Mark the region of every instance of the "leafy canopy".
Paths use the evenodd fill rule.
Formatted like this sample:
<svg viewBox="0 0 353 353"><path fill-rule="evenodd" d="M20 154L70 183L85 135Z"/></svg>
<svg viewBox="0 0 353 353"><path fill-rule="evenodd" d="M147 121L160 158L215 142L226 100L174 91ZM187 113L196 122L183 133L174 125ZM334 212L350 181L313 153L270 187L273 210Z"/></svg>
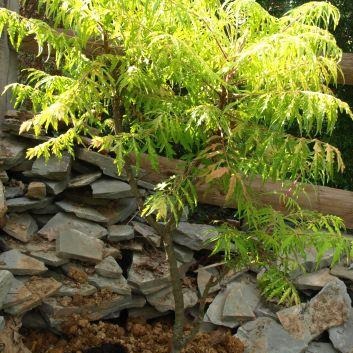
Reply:
<svg viewBox="0 0 353 353"><path fill-rule="evenodd" d="M285 214L258 203L247 183L254 175L263 180L289 180L293 186L309 180L328 181L335 170L343 171L344 165L338 149L315 138L320 133L333 133L339 111L352 115L348 105L334 96L328 85L337 82L338 66L342 53L329 30L338 25L339 11L327 2L311 2L289 11L281 18L273 17L254 0L225 1L207 0L39 0L39 5L53 25L34 19L26 19L5 9L0 9L0 32L6 27L12 44L17 50L26 36L33 35L38 43L38 53L53 54L61 75L53 75L33 69L29 70L27 83L10 85L18 107L30 100L35 116L22 125L21 131L34 130L35 134L52 133L52 139L28 150L28 157L60 155L64 149L74 153L74 147L82 142L82 136L92 137L92 147L110 152L115 158L117 168L122 171L128 155L146 153L152 164L158 169L158 155L183 158L186 162L184 172L159 185L155 194L146 201L144 215L157 215L157 220L177 222L185 205L194 208L197 202L194 184L200 178L224 188L229 202L236 202L239 216L247 223L246 232L224 227L217 240L215 250L224 252L227 260L239 266L264 265L275 270L281 286L263 290L267 295L293 301L298 299L294 289L283 285L283 277L300 264L292 258L303 257L308 246L315 248L319 258L330 248L335 247L335 262L351 245L340 233L342 222L337 218L303 210L297 204L293 192L280 194ZM303 136L297 137L287 133L292 126L297 127Z"/></svg>

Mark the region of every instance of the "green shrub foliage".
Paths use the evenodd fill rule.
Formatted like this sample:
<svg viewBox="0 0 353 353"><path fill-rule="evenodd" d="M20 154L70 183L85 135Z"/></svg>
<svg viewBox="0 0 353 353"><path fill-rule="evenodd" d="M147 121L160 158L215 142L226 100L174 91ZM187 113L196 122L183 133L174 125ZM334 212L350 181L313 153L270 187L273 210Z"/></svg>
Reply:
<svg viewBox="0 0 353 353"><path fill-rule="evenodd" d="M23 123L21 132L32 130L38 135L48 132L52 136L50 140L28 150L28 158L61 154L65 149L74 155L74 147L90 137L93 148L107 151L113 155L119 172L123 170L132 152L138 159L145 152L153 166L158 170L158 156L179 157L185 161L182 173L160 183L155 194L146 199L143 214L162 222L177 223L186 205L193 209L197 203L195 184L200 181L223 188L228 202L236 204L238 213L246 226L240 230L224 226L215 241L215 252L223 252L229 264L236 267L265 266L269 270L263 281L264 295L295 303L297 296L288 279L292 271L299 266L308 247L316 249L319 260L326 251L333 248L335 262L350 251L350 241L340 234L343 224L339 218L301 209L295 200L300 183L310 181L327 182L336 171L342 171L344 167L339 150L318 138L321 134L332 134L340 111L352 117L349 105L334 96L328 85L336 82L342 53L330 31L336 27L340 17L338 9L326 2L311 2L290 10L279 18L272 16L254 0L220 1L212 0L39 0L39 5L51 21L52 26L37 19L26 19L5 9L0 9L0 32L5 28L13 45L17 50L26 36L33 35L38 44L38 54L53 55L62 75L53 75L33 69L29 70L26 84L10 84L17 108L30 100L35 117ZM282 212L260 203L250 187L254 177L261 181L288 180L283 193L278 194L283 206ZM299 137L287 133L293 125L299 129Z"/></svg>

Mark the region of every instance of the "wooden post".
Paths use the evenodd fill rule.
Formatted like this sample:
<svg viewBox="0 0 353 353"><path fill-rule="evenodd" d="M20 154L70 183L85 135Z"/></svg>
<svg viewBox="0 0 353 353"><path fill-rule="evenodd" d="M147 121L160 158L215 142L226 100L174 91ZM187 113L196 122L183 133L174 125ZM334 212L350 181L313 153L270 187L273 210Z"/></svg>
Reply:
<svg viewBox="0 0 353 353"><path fill-rule="evenodd" d="M6 31L4 31L0 39L0 135L1 133L1 128L4 117L5 112L9 109L11 109L10 94L9 92L3 95L1 95L4 89L4 87L10 83L17 81L18 71L17 58L17 54L10 48ZM17 12L19 11L19 4L18 0L0 0L0 7L4 7Z"/></svg>

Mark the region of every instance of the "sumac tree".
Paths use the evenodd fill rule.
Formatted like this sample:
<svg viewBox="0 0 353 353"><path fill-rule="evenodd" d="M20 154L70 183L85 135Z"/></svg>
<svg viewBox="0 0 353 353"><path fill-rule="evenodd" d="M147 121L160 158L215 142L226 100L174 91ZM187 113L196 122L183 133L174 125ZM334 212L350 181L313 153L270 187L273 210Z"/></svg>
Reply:
<svg viewBox="0 0 353 353"><path fill-rule="evenodd" d="M141 213L162 237L170 265L176 309L173 346L173 352L179 352L190 337L183 337L184 313L183 295L171 237L186 206L193 210L197 204L196 183L201 181L223 188L229 202L236 202L238 215L246 225L240 229L223 226L215 240L214 252L222 252L228 265L240 268L249 266L266 267L267 271L260 281L265 296L285 302L298 302L298 295L289 278L291 271L299 266L307 248L316 248L318 261L329 248L334 250L334 262L350 252L350 242L340 234L343 224L339 218L301 209L296 202L296 187L309 180L327 181L336 169L343 171L344 165L338 149L314 137L323 132L332 133L340 110L352 116L349 106L333 95L329 85L336 83L342 53L329 30L339 23L339 11L327 2L311 2L291 10L280 18L273 17L254 0L61 0L39 0L39 5L51 24L35 19L27 19L5 9L0 9L0 32L6 27L12 45L18 50L25 36L33 36L38 44L38 54L53 55L61 75L54 75L33 69L28 71L28 82L10 85L17 107L30 101L34 117L22 124L21 131L33 130L36 134L51 133L53 138L28 150L28 158L61 154L65 149L74 154L75 146L83 143L83 136L92 138L92 148L108 151L114 157L119 173L125 170L139 203ZM159 155L182 158L186 163L183 171L158 185L154 194L145 200L139 193L135 179L138 168L132 168L131 154L138 160L144 152L157 170ZM280 212L259 202L250 187L253 177L263 180L285 180L289 182L288 191L279 195L285 212ZM303 136L294 136L288 133L293 125Z"/></svg>

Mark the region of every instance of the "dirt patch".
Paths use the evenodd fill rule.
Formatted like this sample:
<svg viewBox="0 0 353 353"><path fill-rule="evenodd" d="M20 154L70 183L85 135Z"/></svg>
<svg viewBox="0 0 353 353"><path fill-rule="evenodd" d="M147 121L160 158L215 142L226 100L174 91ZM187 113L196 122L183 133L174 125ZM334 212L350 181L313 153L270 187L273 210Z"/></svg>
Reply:
<svg viewBox="0 0 353 353"><path fill-rule="evenodd" d="M64 329L67 338L63 339L47 332L39 332L33 331L28 334L25 339L26 346L34 353L80 353L90 348L105 345L119 344L126 348L129 353L169 353L172 334L171 324L160 322L150 324L140 321L129 321L125 328L106 322L91 323L87 320L77 317L73 317ZM228 330L217 330L210 333L200 333L195 338L183 351L183 353L243 353L244 349L243 345L238 339L234 338ZM186 328L186 334L190 328Z"/></svg>

